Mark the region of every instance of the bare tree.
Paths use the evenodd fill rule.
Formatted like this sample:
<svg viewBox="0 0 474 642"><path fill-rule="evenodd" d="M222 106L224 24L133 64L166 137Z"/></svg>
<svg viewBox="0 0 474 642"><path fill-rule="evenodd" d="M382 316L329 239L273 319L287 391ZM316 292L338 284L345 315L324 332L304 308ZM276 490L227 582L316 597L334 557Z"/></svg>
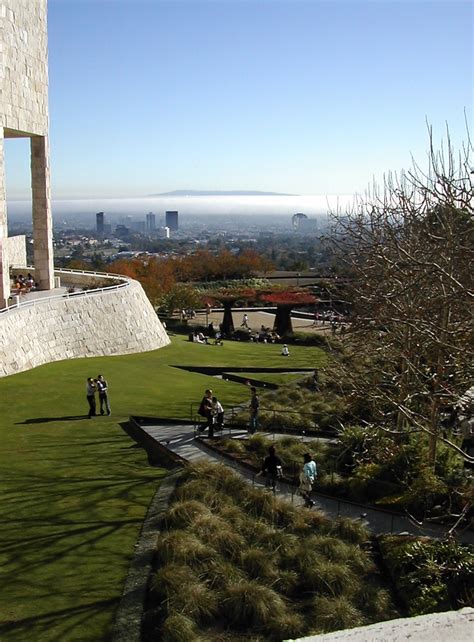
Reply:
<svg viewBox="0 0 474 642"><path fill-rule="evenodd" d="M409 430L423 430L429 434L429 463L434 466L438 441L442 439L470 460L439 428L442 415L452 409L459 397L473 384L473 326L472 322L474 229L473 208L473 175L470 165L470 140L456 157L447 133L447 146L436 152L430 131L429 166L425 173L415 162L410 171L385 176L382 188L375 186L363 197L359 197L346 212L332 212L335 225L332 241L340 261L344 264L351 278L350 293L355 317L345 342L350 357L340 363L339 374L342 386L350 395L364 396L369 413L378 424L397 433Z"/></svg>

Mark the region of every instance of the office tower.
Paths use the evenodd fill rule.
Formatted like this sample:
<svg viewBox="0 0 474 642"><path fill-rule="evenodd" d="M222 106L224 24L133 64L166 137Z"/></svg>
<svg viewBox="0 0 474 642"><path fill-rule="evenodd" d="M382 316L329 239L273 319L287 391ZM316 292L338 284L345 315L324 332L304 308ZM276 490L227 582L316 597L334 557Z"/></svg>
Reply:
<svg viewBox="0 0 474 642"><path fill-rule="evenodd" d="M152 232L156 230L156 219L155 215L151 212L146 215L146 231L148 232Z"/></svg>
<svg viewBox="0 0 474 642"><path fill-rule="evenodd" d="M169 228L171 232L172 231L177 231L178 229L178 211L166 211L165 214L165 226Z"/></svg>
<svg viewBox="0 0 474 642"><path fill-rule="evenodd" d="M96 228L97 234L103 236L104 232L104 222L105 216L104 212L98 212L96 215Z"/></svg>

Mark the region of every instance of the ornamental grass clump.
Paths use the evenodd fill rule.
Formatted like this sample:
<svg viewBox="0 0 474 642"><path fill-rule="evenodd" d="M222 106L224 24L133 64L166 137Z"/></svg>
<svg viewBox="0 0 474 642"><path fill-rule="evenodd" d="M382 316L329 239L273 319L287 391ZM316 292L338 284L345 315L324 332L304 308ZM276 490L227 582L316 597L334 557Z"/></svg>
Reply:
<svg viewBox="0 0 474 642"><path fill-rule="evenodd" d="M178 530L174 530L164 534L159 538L156 550L157 562L163 565L170 563L180 563L189 565L194 568L207 559L212 555L212 549L201 541L198 537L188 531Z"/></svg>
<svg viewBox="0 0 474 642"><path fill-rule="evenodd" d="M366 620L360 610L344 595L333 597L319 595L314 597L310 604L307 615L307 622L315 629L321 632L328 632L348 628L352 628L366 624Z"/></svg>
<svg viewBox="0 0 474 642"><path fill-rule="evenodd" d="M203 503L196 500L183 501L175 502L166 515L166 524L168 529L187 528L199 515L211 515L210 509Z"/></svg>
<svg viewBox="0 0 474 642"><path fill-rule="evenodd" d="M231 523L219 516L211 513L207 513L196 517L191 526L192 532L200 538L202 542L209 542L215 550L229 558L236 559L240 557L240 552L245 546L245 540L239 533L235 531Z"/></svg>
<svg viewBox="0 0 474 642"><path fill-rule="evenodd" d="M178 613L171 615L165 619L159 632L159 639L163 642L195 642L198 638L197 627L194 620L184 615Z"/></svg>
<svg viewBox="0 0 474 642"><path fill-rule="evenodd" d="M258 579L265 580L267 583L276 580L278 576L278 568L274 560L269 556L268 551L261 548L251 547L241 552L239 563L251 579Z"/></svg>
<svg viewBox="0 0 474 642"><path fill-rule="evenodd" d="M267 629L272 626L272 621L276 614L282 614L288 611L285 601L276 591L253 580L244 580L234 584L230 584L223 594L223 614L227 622L238 630L248 630L254 628L258 630Z"/></svg>
<svg viewBox="0 0 474 642"><path fill-rule="evenodd" d="M363 544L369 542L369 530L359 521L353 520L349 518L340 517L332 522L330 532L333 536L338 537L348 542L356 544Z"/></svg>
<svg viewBox="0 0 474 642"><path fill-rule="evenodd" d="M349 568L343 563L334 562L315 556L310 558L305 558L307 565L301 567L299 577L299 588L301 592L312 592L329 596L337 596L344 594L352 597L359 587L360 583L359 577Z"/></svg>

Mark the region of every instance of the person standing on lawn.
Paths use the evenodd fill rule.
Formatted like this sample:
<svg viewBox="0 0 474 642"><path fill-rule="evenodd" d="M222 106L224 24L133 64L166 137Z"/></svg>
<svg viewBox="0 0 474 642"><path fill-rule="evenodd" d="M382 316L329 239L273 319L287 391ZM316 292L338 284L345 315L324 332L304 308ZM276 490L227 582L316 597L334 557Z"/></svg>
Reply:
<svg viewBox="0 0 474 642"><path fill-rule="evenodd" d="M100 373L96 381L96 385L98 390L100 407L100 414L103 415L105 411L108 416L110 416L111 412L110 404L108 398L108 386L107 382L104 378Z"/></svg>
<svg viewBox="0 0 474 642"><path fill-rule="evenodd" d="M86 391L86 396L89 406L88 419L96 415L96 402L95 395L97 388L95 381L92 377L87 378Z"/></svg>

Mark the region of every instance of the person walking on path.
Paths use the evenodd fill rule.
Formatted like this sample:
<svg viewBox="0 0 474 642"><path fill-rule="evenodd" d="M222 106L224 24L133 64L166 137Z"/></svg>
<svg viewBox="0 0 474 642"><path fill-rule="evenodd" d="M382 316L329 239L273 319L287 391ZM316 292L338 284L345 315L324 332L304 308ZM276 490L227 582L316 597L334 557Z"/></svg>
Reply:
<svg viewBox="0 0 474 642"><path fill-rule="evenodd" d="M243 327L249 329L248 320L248 316L245 312L243 316L243 322L242 320L241 327Z"/></svg>
<svg viewBox="0 0 474 642"><path fill-rule="evenodd" d="M86 391L86 395L89 406L88 418L91 418L92 416L96 416L96 403L95 394L97 390L96 384L93 378L89 377L87 380Z"/></svg>
<svg viewBox="0 0 474 642"><path fill-rule="evenodd" d="M212 398L212 411L214 419L214 426L217 431L223 430L224 418L224 410L222 405L214 395Z"/></svg>
<svg viewBox="0 0 474 642"><path fill-rule="evenodd" d="M213 398L212 390L207 389L204 396L201 401L198 411L199 414L206 419L206 425L199 428L199 432L204 432L204 430L208 429L209 439L214 437L213 427L214 419L213 415L212 396Z"/></svg>
<svg viewBox="0 0 474 642"><path fill-rule="evenodd" d="M102 416L106 412L107 416L111 416L111 411L110 404L108 398L108 384L103 375L99 374L97 379L96 384L98 391L100 407L100 413Z"/></svg>
<svg viewBox="0 0 474 642"><path fill-rule="evenodd" d="M257 475L265 475L267 486L271 486L273 492L275 493L277 480L282 477L282 463L280 458L276 454L276 450L274 446L270 446L268 450L268 455L263 462L261 472Z"/></svg>
<svg viewBox="0 0 474 642"><path fill-rule="evenodd" d="M303 469L300 474L300 482L299 489L301 495L304 499L306 507L310 508L314 506L314 502L311 498L311 492L317 476L317 467L311 454L307 453L303 455L304 461Z"/></svg>
<svg viewBox="0 0 474 642"><path fill-rule="evenodd" d="M249 430L250 434L255 434L258 427L258 423L259 407L260 403L256 388L251 386L251 394L252 394L249 406L249 411L250 415L249 422Z"/></svg>

